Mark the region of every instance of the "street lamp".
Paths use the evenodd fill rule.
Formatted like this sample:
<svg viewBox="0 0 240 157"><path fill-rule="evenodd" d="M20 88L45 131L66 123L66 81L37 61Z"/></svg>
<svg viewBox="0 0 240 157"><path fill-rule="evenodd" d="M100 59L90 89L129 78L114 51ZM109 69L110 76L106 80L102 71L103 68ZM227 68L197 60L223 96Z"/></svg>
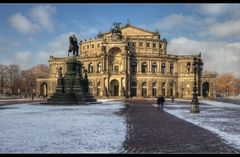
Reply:
<svg viewBox="0 0 240 157"><path fill-rule="evenodd" d="M198 75L198 96L201 96L201 76L203 68L203 63L201 59L201 52L198 57L198 65L197 63L198 67L197 69Z"/></svg>
<svg viewBox="0 0 240 157"><path fill-rule="evenodd" d="M197 87L196 86L197 84L196 79L196 75L198 68L198 60L196 56L194 56L193 60L193 64L194 80L193 94L191 108L191 113L197 113L201 112L199 110L199 104L196 91L197 91Z"/></svg>

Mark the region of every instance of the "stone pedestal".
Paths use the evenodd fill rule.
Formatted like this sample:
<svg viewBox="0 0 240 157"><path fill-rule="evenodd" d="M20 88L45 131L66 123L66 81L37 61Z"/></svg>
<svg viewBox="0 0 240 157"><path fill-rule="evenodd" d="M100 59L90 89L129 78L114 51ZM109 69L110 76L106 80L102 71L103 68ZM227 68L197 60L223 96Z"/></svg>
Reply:
<svg viewBox="0 0 240 157"><path fill-rule="evenodd" d="M85 75L84 79L81 72L83 71L81 69L82 67L80 62L76 60L75 56L70 56L72 57L69 57L66 63L67 65L67 73L66 71L64 78L60 75L57 82L56 92L47 100L47 104L60 104L64 105L85 104L88 102L96 102L96 100L93 96L88 93L88 79Z"/></svg>

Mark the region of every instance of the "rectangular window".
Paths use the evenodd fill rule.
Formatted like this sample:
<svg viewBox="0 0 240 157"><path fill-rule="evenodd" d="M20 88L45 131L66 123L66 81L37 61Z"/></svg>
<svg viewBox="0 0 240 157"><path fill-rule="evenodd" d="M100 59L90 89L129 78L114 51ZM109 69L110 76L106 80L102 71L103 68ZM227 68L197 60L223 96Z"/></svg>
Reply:
<svg viewBox="0 0 240 157"><path fill-rule="evenodd" d="M100 43L98 43L97 45L98 49L100 47Z"/></svg>
<svg viewBox="0 0 240 157"><path fill-rule="evenodd" d="M136 42L133 42L133 46L136 47Z"/></svg>
<svg viewBox="0 0 240 157"><path fill-rule="evenodd" d="M140 42L140 47L143 47L143 42Z"/></svg>
<svg viewBox="0 0 240 157"><path fill-rule="evenodd" d="M150 47L150 43L147 43L147 47Z"/></svg>
<svg viewBox="0 0 240 157"><path fill-rule="evenodd" d="M87 45L87 49L89 49L89 45Z"/></svg>
<svg viewBox="0 0 240 157"><path fill-rule="evenodd" d="M92 48L94 48L94 44L92 44Z"/></svg>
<svg viewBox="0 0 240 157"><path fill-rule="evenodd" d="M153 47L156 48L156 43L153 43Z"/></svg>
<svg viewBox="0 0 240 157"><path fill-rule="evenodd" d="M163 45L159 44L159 48L162 48L162 46Z"/></svg>
<svg viewBox="0 0 240 157"><path fill-rule="evenodd" d="M119 72L119 67L118 66L114 66L114 72Z"/></svg>
<svg viewBox="0 0 240 157"><path fill-rule="evenodd" d="M83 50L85 50L85 46L83 46Z"/></svg>

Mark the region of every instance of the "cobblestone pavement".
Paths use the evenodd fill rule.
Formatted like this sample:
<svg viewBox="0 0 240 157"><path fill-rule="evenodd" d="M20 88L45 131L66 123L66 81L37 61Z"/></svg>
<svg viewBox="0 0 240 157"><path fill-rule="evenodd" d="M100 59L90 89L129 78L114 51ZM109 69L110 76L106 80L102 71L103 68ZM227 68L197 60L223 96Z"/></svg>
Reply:
<svg viewBox="0 0 240 157"><path fill-rule="evenodd" d="M161 111L149 104L156 103L155 101L143 101L137 100L135 101L128 101L124 113L126 117L127 127L127 135L126 140L123 144L125 149L125 153L205 153L218 153L239 153L239 151L234 148L229 146L221 141L221 140L216 134L180 119L164 111Z"/></svg>
<svg viewBox="0 0 240 157"><path fill-rule="evenodd" d="M19 104L22 103L35 103L44 102L47 100L39 99L34 99L33 101L30 99L6 99L4 100L0 100L0 106L5 105Z"/></svg>

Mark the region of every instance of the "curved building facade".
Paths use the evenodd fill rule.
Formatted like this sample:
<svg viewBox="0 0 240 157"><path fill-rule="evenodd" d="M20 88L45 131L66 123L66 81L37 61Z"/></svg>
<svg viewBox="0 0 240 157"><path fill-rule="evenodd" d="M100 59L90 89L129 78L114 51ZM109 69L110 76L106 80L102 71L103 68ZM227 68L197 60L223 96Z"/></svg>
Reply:
<svg viewBox="0 0 240 157"><path fill-rule="evenodd" d="M192 97L193 89L193 83L194 75L192 71L192 64L194 55L175 55L167 53L167 39L161 39L159 33L146 30L128 24L120 28L121 33L119 34L111 32L107 32L92 40L80 41L79 46L79 56L76 56L88 73L89 81L89 89L92 94L97 97L149 97L147 98L163 95L166 97ZM48 61L49 65L50 76L47 78L41 78L37 80L37 94L43 96L51 96L55 90L57 79L57 69L59 66L63 67L63 75L66 71L66 57L62 58L50 56ZM205 97L211 97L215 96L215 92L214 88L216 75L212 74L202 74L201 86L200 87L201 95Z"/></svg>

